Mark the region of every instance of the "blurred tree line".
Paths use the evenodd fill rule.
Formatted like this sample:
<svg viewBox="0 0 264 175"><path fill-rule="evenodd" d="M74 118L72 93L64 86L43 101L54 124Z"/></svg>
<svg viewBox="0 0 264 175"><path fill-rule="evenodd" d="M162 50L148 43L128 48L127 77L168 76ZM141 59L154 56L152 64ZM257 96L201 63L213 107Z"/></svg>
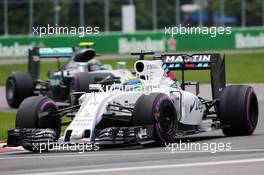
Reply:
<svg viewBox="0 0 264 175"><path fill-rule="evenodd" d="M25 34L29 33L29 0L8 0L8 14L9 34ZM53 0L33 0L34 4L33 11L33 26L47 26L47 24L54 25L54 17L55 9ZM104 31L104 0L84 0L85 22L85 26L100 26L100 31ZM79 27L79 0L59 0L59 26L72 26ZM137 30L152 30L153 23L152 18L152 0L133 0L136 7L136 20ZM157 0L157 20L158 28L162 29L166 26L175 26L175 0ZM246 12L247 26L255 26L262 25L262 4L263 0L246 0ZM109 0L110 31L120 31L122 26L121 21L121 9L122 5L127 5L131 1L127 0ZM233 16L238 20L236 25L240 26L241 22L241 0L233 0L231 1L225 0L225 15ZM214 14L220 14L220 0L207 0L209 5L203 10L210 11ZM3 4L4 0L1 0L0 7L0 34L4 34L4 6ZM190 4L193 0L180 0L181 5L186 3ZM181 20L183 21L186 14L181 13Z"/></svg>

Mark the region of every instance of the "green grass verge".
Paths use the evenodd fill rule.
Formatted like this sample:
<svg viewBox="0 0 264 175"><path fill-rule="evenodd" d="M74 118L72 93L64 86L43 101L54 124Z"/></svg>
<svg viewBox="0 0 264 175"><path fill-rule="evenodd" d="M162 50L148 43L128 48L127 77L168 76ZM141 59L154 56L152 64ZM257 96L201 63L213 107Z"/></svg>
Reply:
<svg viewBox="0 0 264 175"><path fill-rule="evenodd" d="M13 129L15 126L15 113L13 112L0 112L0 142L6 142L7 136L7 132L9 129Z"/></svg>
<svg viewBox="0 0 264 175"><path fill-rule="evenodd" d="M242 54L226 54L226 77L228 83L264 83L264 53L244 53ZM13 64L11 65L0 65L0 85L4 85L7 76L10 72L15 71L27 71L27 64ZM209 71L189 71L185 73L186 77L186 80L194 81L198 81L202 83L209 83ZM47 79L47 70L56 70L57 67L56 62L43 62L41 65L40 75L40 79ZM135 58L133 59L126 58L126 59L103 60L102 63L107 64L111 64L116 69L116 61L123 61L127 62L127 68L133 68L134 63L136 60ZM180 77L180 73L177 73L178 77Z"/></svg>
<svg viewBox="0 0 264 175"><path fill-rule="evenodd" d="M0 112L0 143L2 142L6 142L7 138L7 131L10 129L14 129L15 127L15 119L16 113L14 112ZM62 136L64 132L67 127L68 126L62 126L61 133ZM63 118L62 122L67 122L71 120L68 118Z"/></svg>
<svg viewBox="0 0 264 175"><path fill-rule="evenodd" d="M24 72L27 71L27 64L11 64L9 65L0 65L0 85L4 85L7 77L11 72L16 72L14 71L22 72L20 71ZM57 70L57 66L56 62L42 62L40 66L40 79L45 79L47 78L47 74L48 70Z"/></svg>

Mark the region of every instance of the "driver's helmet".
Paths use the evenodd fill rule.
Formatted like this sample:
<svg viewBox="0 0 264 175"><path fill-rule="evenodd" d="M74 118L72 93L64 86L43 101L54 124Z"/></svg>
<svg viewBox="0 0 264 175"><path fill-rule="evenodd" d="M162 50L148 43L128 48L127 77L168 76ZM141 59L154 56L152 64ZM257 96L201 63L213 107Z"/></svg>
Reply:
<svg viewBox="0 0 264 175"><path fill-rule="evenodd" d="M97 60L90 60L87 65L88 70L89 72L96 71L101 69L101 63Z"/></svg>
<svg viewBox="0 0 264 175"><path fill-rule="evenodd" d="M128 91L132 91L134 90L139 91L143 91L144 89L144 83L139 79L130 79L126 81L123 83L123 89L127 90Z"/></svg>

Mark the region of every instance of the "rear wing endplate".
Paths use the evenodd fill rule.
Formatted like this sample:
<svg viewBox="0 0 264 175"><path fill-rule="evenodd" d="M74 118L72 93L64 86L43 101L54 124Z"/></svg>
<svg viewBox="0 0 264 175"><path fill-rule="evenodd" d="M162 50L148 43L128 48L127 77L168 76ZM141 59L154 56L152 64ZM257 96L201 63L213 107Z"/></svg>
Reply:
<svg viewBox="0 0 264 175"><path fill-rule="evenodd" d="M43 48L35 47L33 48L28 50L28 71L32 76L34 79L38 79L39 73L39 65L40 59L45 58L70 58L74 55L74 51L75 49L71 47L67 47L49 48Z"/></svg>

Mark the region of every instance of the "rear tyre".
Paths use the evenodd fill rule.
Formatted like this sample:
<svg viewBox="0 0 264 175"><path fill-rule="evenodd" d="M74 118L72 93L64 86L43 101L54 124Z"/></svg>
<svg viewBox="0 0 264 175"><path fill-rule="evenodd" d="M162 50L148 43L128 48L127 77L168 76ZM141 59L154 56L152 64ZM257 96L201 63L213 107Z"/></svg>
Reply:
<svg viewBox="0 0 264 175"><path fill-rule="evenodd" d="M244 85L233 85L231 86L227 86L224 90L222 95L220 98L219 110L219 114L221 125L226 126L221 131L227 136L233 136L248 135L252 135L257 125L258 119L258 102L257 97L252 87Z"/></svg>
<svg viewBox="0 0 264 175"><path fill-rule="evenodd" d="M139 97L135 104L134 111L133 120L133 124L136 126L152 125L154 126L153 135L153 140L155 141L155 145L162 146L173 141L175 137L178 124L177 114L175 109L173 103L167 95L162 93L153 93L149 95L143 95Z"/></svg>
<svg viewBox="0 0 264 175"><path fill-rule="evenodd" d="M61 130L61 122L60 118L51 116L50 115L40 116L39 113L42 112L56 112L58 109L58 107L54 101L46 97L38 96L33 96L35 97L30 97L24 100L19 107L16 116L16 128L28 128L45 129L49 128L55 131L56 131L58 138ZM24 146L25 150L33 151L33 146Z"/></svg>
<svg viewBox="0 0 264 175"><path fill-rule="evenodd" d="M29 97L34 95L34 81L30 73L26 72L12 72L8 77L6 81L6 99L9 106L12 107L17 108L25 98Z"/></svg>

